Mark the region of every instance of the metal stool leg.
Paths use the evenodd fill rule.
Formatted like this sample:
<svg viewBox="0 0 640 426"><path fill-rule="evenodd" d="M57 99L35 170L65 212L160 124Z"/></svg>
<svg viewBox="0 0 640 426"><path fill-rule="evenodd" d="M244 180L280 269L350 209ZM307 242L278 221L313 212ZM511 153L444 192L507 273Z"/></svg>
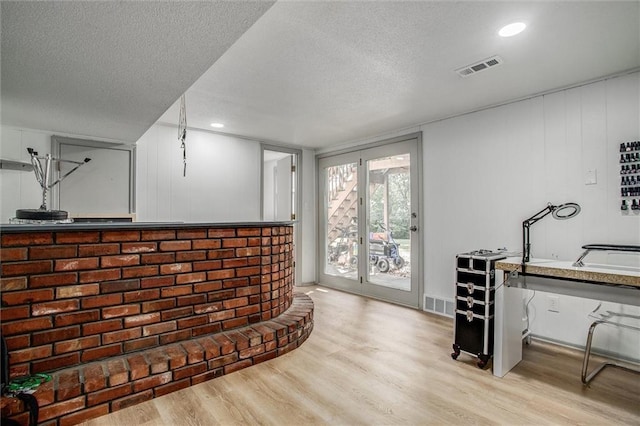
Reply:
<svg viewBox="0 0 640 426"><path fill-rule="evenodd" d="M589 360L591 349L593 334L597 325L606 322L604 321L595 321L589 328L582 368L581 380L584 385L588 385L603 369L610 366L636 373L640 373L640 370L613 362L603 362L590 373L587 375Z"/></svg>
<svg viewBox="0 0 640 426"><path fill-rule="evenodd" d="M587 341L585 347L585 352L582 366L582 370L581 379L583 384L588 384L604 367L604 365L599 366L595 371L587 376L588 366L592 343L593 335L596 326L602 322L596 321L591 324L591 325L588 331Z"/></svg>

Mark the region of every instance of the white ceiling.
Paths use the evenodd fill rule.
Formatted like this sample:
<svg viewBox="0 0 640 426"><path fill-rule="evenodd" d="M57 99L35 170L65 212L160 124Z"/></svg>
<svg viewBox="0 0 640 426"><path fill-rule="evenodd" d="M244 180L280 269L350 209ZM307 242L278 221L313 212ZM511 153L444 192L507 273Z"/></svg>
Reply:
<svg viewBox="0 0 640 426"><path fill-rule="evenodd" d="M274 1L252 2L80 1L15 2L1 1L1 68L2 124L65 133L130 142L135 142L198 77L205 71L272 5Z"/></svg>
<svg viewBox="0 0 640 426"><path fill-rule="evenodd" d="M367 2L284 2L272 3L225 2L127 3L81 2L48 4L2 4L2 123L7 124L134 141L156 120L175 125L178 121L177 99L186 89L188 126L211 130L210 122L224 122L223 132L290 145L324 148L374 136L606 76L640 68L640 1L570 2L479 1ZM497 54L505 64L463 79L453 70ZM510 39L497 36L498 28L516 20L528 23L527 31ZM158 4L153 14L144 9Z"/></svg>
<svg viewBox="0 0 640 426"><path fill-rule="evenodd" d="M355 2L278 2L239 39L187 92L187 113L189 126L207 128L212 121L225 122L227 132L310 147L325 147L427 122L626 70L640 66L640 19L638 2L377 2ZM453 70L493 55L500 55L505 61L500 67L463 79ZM527 22L529 28L519 36L507 39L497 36L498 28L515 21ZM177 123L178 109L174 106L160 118L162 122Z"/></svg>

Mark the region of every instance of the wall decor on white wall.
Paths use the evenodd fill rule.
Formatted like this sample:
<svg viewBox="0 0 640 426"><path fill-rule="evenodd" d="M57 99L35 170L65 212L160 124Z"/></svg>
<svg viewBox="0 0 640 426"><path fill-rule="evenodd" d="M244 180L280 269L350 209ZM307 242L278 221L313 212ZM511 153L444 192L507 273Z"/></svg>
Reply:
<svg viewBox="0 0 640 426"><path fill-rule="evenodd" d="M12 220L12 223L28 223L31 221L57 221L69 222L68 211L54 210L50 209L50 191L79 168L89 162L91 158L86 157L81 161L68 160L54 157L49 153L42 155L29 146L27 150L31 158L31 164L36 180L41 187L42 199L42 203L38 209L20 209L16 210L16 218ZM72 164L71 168L62 173L61 172L63 164ZM54 173L54 168L57 172L57 177Z"/></svg>
<svg viewBox="0 0 640 426"><path fill-rule="evenodd" d="M3 167L0 171L0 223L8 223L11 218L15 217L15 210L30 206L39 206L41 202L41 189L33 175L31 168L19 169L7 169ZM10 160L24 164L30 164L30 156L26 148L30 147L42 155L51 154L50 138L52 133L25 130L2 126L0 130L0 157L4 160Z"/></svg>
<svg viewBox="0 0 640 426"><path fill-rule="evenodd" d="M77 178L64 180L53 192L55 205L68 210L75 217L81 216L85 218L110 217L126 217L135 214L135 163L136 149L134 145L119 144L75 138L64 137L53 135L52 140L52 151L58 156L77 161L88 158L93 159L77 172ZM63 166L58 170L58 175L64 175L68 169Z"/></svg>
<svg viewBox="0 0 640 426"><path fill-rule="evenodd" d="M621 210L627 213L630 211L634 213L640 212L640 183L640 141L621 142L619 151L620 153L620 188L622 201L621 202Z"/></svg>
<svg viewBox="0 0 640 426"><path fill-rule="evenodd" d="M182 151L183 171L183 177L186 177L187 160L186 153L186 144L187 128L186 105L185 94L183 94L180 99L180 108L178 124L178 140L180 143L180 147Z"/></svg>
<svg viewBox="0 0 640 426"><path fill-rule="evenodd" d="M24 164L30 164L31 160L27 148L31 148L41 156L51 155L55 158L62 158L84 163L85 158L92 159L59 184L53 187L47 202L48 208L68 211L70 217L108 215L132 215L135 210L134 179L135 147L110 140L98 141L81 137L63 136L42 130L22 129L5 126L0 126L0 157ZM31 167L22 170L0 168L0 223L9 223L10 219L16 217L16 210L35 207L42 205L42 190L34 175ZM54 181L68 172L75 165L63 163L53 171Z"/></svg>

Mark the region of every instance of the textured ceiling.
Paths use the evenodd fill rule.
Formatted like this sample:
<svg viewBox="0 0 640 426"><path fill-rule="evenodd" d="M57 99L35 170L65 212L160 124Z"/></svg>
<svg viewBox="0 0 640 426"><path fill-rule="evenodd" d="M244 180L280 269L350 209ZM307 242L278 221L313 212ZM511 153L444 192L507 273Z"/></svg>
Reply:
<svg viewBox="0 0 640 426"><path fill-rule="evenodd" d="M189 126L210 129L209 124L215 120L225 123L225 132L308 147L321 148L369 137L613 74L640 67L640 2L504 2L435 2L278 2L239 39L187 92L187 113ZM453 70L497 54L505 64L466 78L459 77ZM498 28L515 21L528 23L526 32L511 38L502 38L497 35ZM179 115L175 104L159 121L175 124Z"/></svg>
<svg viewBox="0 0 640 426"><path fill-rule="evenodd" d="M189 127L208 129L213 120L225 123L224 132L291 145L326 148L633 69L640 69L640 2L523 1L319 2L243 2L94 2L2 2L1 65L2 124L133 142L157 120L175 125L178 120L177 98L187 89L187 114ZM505 64L463 79L453 70L497 54ZM528 23L526 32L508 39L497 37L498 28L515 20Z"/></svg>
<svg viewBox="0 0 640 426"><path fill-rule="evenodd" d="M269 1L247 2L74 1L66 2L3 2L1 7L1 70L2 124L132 142L136 141L196 79L216 61L274 2Z"/></svg>

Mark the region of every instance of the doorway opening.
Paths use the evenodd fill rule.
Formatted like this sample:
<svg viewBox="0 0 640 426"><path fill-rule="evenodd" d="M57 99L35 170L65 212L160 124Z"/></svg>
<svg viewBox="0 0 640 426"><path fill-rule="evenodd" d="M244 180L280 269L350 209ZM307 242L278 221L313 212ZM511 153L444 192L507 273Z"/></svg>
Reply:
<svg viewBox="0 0 640 426"><path fill-rule="evenodd" d="M300 167L302 150L266 145L262 145L261 152L262 181L261 192L261 220L265 222L292 222L294 233L294 249L295 265L300 265L300 252L297 248L301 246L300 218L300 203L299 190L301 183L301 172ZM295 267L295 283L301 283L301 268Z"/></svg>
<svg viewBox="0 0 640 426"><path fill-rule="evenodd" d="M422 241L420 220L421 135L416 134L346 153L323 155L318 161L319 181L319 235L318 250L319 282L328 286L418 308L421 304L421 253Z"/></svg>

